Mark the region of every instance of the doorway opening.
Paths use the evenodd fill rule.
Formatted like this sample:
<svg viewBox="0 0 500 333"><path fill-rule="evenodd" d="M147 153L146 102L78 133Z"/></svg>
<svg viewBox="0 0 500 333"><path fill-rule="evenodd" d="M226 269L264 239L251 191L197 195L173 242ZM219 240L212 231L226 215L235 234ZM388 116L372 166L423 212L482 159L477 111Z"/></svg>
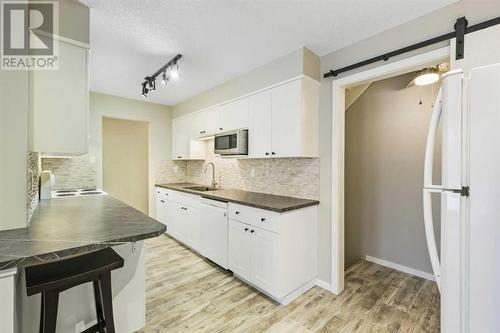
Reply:
<svg viewBox="0 0 500 333"><path fill-rule="evenodd" d="M345 251L344 265L347 272L356 268L360 261L366 261L394 269L429 280L435 281L428 251L424 223L422 195L426 141L429 127L441 83L439 78L449 70L449 64L439 62L424 69L346 88L345 93L346 106L345 115L345 216ZM434 180L433 184L440 184L441 158L440 135L437 135L433 160ZM433 206L434 234L439 245L440 225L440 196L435 194ZM426 82L425 75L435 75Z"/></svg>
<svg viewBox="0 0 500 333"><path fill-rule="evenodd" d="M148 213L149 200L148 196L149 192L148 186L149 172L149 123L142 121L128 120L105 117L102 117L102 168L103 190L114 197L135 208L147 215Z"/></svg>
<svg viewBox="0 0 500 333"><path fill-rule="evenodd" d="M346 131L346 102L350 102L346 95L346 89L369 91L371 86L376 88L379 84L373 86L373 82L381 82L386 79L407 75L407 77L399 78L401 82L410 78L416 71L450 61L450 47L445 47L418 55L338 79L332 82L332 203L332 255L331 292L338 294L344 290L345 268L353 263L355 258L365 260L369 257L376 258L365 251L357 250L356 245L346 244L346 229L350 236L354 230L346 228L346 218L354 217L346 212L346 163L359 163L354 160L346 160ZM373 253L385 253L390 250L390 245L385 244L391 228L390 222L389 225L374 233L374 237L368 241L376 243L380 247L382 252ZM356 166L369 173L377 171L369 166ZM426 255L425 259L429 261L425 242L421 249ZM357 157L363 159L367 157L360 150ZM421 140L425 150L426 131ZM416 102L417 108L424 105L424 100L420 105L420 97ZM361 131L360 135L365 141L367 133ZM351 196L348 205L357 204ZM389 184L387 187L378 190L387 191L391 189ZM347 185L352 186L354 179L349 179ZM381 214L376 209L369 212L373 214ZM368 191L377 191L376 187L372 186ZM396 242L404 243L403 239L396 239ZM382 143L391 142L386 137ZM385 170L383 162L380 173ZM383 219L387 216L381 215L377 217ZM422 188L418 192L421 198ZM423 229L423 220L419 226ZM373 147L379 149L384 152L383 148ZM428 114L433 113L430 109ZM396 261L399 259L389 258ZM426 125L424 131L428 130ZM421 157L423 162L423 151ZM402 140L408 137L403 136ZM352 144L352 140L347 143ZM362 159L360 163L365 163ZM419 178L423 176L422 172Z"/></svg>

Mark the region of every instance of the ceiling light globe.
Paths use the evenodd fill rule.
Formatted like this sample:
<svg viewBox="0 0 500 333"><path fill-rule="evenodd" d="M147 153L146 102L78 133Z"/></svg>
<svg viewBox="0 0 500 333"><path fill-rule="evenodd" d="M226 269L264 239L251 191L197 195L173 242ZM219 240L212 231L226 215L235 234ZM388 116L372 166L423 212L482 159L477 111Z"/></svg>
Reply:
<svg viewBox="0 0 500 333"><path fill-rule="evenodd" d="M439 79L439 74L437 73L426 73L419 75L415 80L415 84L420 86L427 85L437 82Z"/></svg>

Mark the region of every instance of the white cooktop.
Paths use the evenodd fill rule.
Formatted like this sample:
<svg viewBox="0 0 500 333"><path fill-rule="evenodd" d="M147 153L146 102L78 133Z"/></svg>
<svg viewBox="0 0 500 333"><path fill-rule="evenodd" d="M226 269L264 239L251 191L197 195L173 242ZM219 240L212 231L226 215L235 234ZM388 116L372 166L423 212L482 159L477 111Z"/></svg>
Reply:
<svg viewBox="0 0 500 333"><path fill-rule="evenodd" d="M66 198L75 197L88 196L104 195L108 194L100 189L94 188L87 188L85 189L71 189L53 190L51 193L52 198Z"/></svg>

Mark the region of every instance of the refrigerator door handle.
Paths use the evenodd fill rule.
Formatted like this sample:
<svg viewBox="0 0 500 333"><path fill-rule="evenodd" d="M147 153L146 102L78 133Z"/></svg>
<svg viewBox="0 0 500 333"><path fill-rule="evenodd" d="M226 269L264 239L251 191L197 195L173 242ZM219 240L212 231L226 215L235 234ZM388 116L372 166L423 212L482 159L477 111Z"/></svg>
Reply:
<svg viewBox="0 0 500 333"><path fill-rule="evenodd" d="M441 185L433 185L433 170L434 154L434 150L436 139L437 132L441 118L442 114L442 88L440 88L435 102L427 138L425 154L424 171L424 188L434 188L441 189Z"/></svg>
<svg viewBox="0 0 500 333"><path fill-rule="evenodd" d="M443 191L442 185L432 185L433 175L434 149L438 127L442 114L442 89L440 89L435 103L428 134L426 146L424 168L424 179L423 202L424 225L428 250L437 285L440 291L440 264L434 232L434 223L432 213L432 193L442 193Z"/></svg>

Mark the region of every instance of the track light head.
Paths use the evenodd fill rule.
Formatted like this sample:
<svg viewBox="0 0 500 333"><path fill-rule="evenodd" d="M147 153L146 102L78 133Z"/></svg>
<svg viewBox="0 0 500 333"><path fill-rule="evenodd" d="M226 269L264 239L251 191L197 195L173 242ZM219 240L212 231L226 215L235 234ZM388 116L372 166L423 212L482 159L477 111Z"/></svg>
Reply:
<svg viewBox="0 0 500 333"><path fill-rule="evenodd" d="M180 76L179 69L179 65L176 63L175 63L171 66L170 71L170 75L168 76L175 80L176 78L177 80Z"/></svg>
<svg viewBox="0 0 500 333"><path fill-rule="evenodd" d="M149 77L149 76L145 78L146 83L147 82L149 92L150 91L154 91L156 88L155 79L151 77Z"/></svg>
<svg viewBox="0 0 500 333"><path fill-rule="evenodd" d="M146 86L146 83L143 83L142 86L142 96L145 98L147 98L147 94L149 90L148 89Z"/></svg>
<svg viewBox="0 0 500 333"><path fill-rule="evenodd" d="M164 86L165 85L168 83L169 78L166 73L166 71L163 71L162 76L161 82Z"/></svg>

